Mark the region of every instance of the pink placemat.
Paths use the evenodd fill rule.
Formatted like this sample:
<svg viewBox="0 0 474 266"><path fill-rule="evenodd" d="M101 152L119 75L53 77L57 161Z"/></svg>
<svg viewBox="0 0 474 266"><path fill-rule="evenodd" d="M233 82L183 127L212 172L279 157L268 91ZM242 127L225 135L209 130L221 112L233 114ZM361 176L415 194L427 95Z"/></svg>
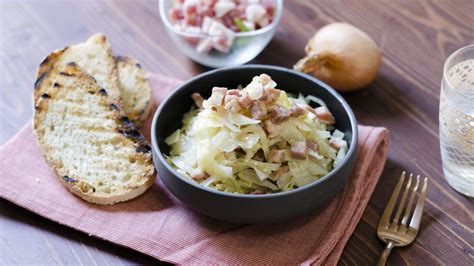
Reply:
<svg viewBox="0 0 474 266"><path fill-rule="evenodd" d="M293 264L297 263L335 265L346 243L360 219L382 171L387 155L388 131L383 128L359 126L358 158L353 175L344 189L333 198L328 205L314 212L280 224L264 225L241 225L224 222L207 217L193 211L184 206L164 188L159 178L149 190L137 199L112 206L99 206L87 203L67 191L56 178L40 153L29 122L22 130L0 149L0 197L12 202L49 219L119 245L125 246L164 261L175 263L214 264ZM157 75L150 75L157 104L171 91L179 85L181 81ZM141 129L145 137L149 139L150 118Z"/></svg>

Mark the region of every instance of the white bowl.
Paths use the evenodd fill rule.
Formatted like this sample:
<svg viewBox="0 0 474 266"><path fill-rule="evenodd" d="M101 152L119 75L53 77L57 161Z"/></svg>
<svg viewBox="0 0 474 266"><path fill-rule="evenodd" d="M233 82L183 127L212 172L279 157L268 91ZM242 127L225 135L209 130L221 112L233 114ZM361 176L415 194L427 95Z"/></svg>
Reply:
<svg viewBox="0 0 474 266"><path fill-rule="evenodd" d="M159 7L160 15L170 37L183 53L193 60L203 65L214 68L240 65L248 62L253 59L263 50L273 37L281 18L283 10L283 0L275 0L275 9L272 23L260 29L252 31L235 33L235 37L229 52L225 53L214 50L208 53L201 53L197 51L195 45L192 45L185 39L192 38L202 39L208 36L200 34L184 32L174 27L171 23L168 10L172 7L173 0L159 0Z"/></svg>

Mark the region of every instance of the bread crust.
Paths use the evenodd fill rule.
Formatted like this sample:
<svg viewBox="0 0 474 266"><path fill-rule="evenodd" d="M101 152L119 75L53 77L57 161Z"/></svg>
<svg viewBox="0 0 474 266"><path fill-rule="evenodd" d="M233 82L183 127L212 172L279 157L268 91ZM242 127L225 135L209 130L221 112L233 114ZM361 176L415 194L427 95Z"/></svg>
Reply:
<svg viewBox="0 0 474 266"><path fill-rule="evenodd" d="M48 164L55 170L56 174L60 180L66 187L70 191L81 198L89 202L102 205L108 205L128 200L137 197L143 193L154 183L155 175L155 171L152 160L151 149L134 125L125 115L121 108L111 100L106 90L100 87L92 76L85 73L79 66L72 62L57 71L48 71L44 72L46 76L37 83L38 89L46 92L40 95L35 110L33 127L41 150ZM136 165L140 165L143 170L140 175L133 177L134 183L127 183L122 186L114 187L114 191L110 193L105 193L97 189L87 180L83 177L79 176L73 171L64 165L62 158L57 156L58 151L61 147L56 147L54 143L50 143L45 136L46 132L46 121L48 112L54 112L54 110L47 110L51 102L62 100L60 90L79 90L85 90L84 87L88 91L77 91L80 93L94 95L91 97L98 97L98 103L95 107L103 110L107 117L113 118L114 123L113 132L106 132L114 135L114 139L118 140L119 145L124 145L129 148L133 148L133 153L127 155L135 161ZM53 86L45 88L47 78L51 78L52 75L57 75ZM80 103L82 105L93 104L91 103ZM72 146L76 143L68 143ZM48 124L54 123L49 120Z"/></svg>
<svg viewBox="0 0 474 266"><path fill-rule="evenodd" d="M85 54L84 47L90 46L99 47L104 50L106 55L103 63L107 66L107 72L106 76L107 82L103 85L110 95L115 103L122 106L122 102L118 79L117 67L114 60L110 43L108 41L105 35L100 33L96 33L89 38L86 42L66 47L65 48L56 50L49 54L42 62L37 70L33 96L33 102L36 106L41 95L45 93L54 83L56 75L47 75L48 72L55 72L57 75L57 69L61 68L71 62L79 63L71 59L76 57L85 58L89 55ZM81 65L87 74L88 70L85 66ZM41 82L44 86L38 86ZM83 61L81 64L85 64Z"/></svg>
<svg viewBox="0 0 474 266"><path fill-rule="evenodd" d="M124 109L130 119L138 126L142 124L150 114L154 105L151 86L145 71L139 62L134 58L127 56L115 56L114 58L117 66L120 88L122 95L133 95L133 97L124 97Z"/></svg>
<svg viewBox="0 0 474 266"><path fill-rule="evenodd" d="M113 57L111 47L106 38L103 34L98 33L93 35L84 43L69 46L62 49L55 50L44 59L37 70L33 100L34 106L36 106L40 98L54 83L56 75L45 75L53 70L57 75L57 69L69 62L73 58L78 56L74 54L79 52L82 58L86 56L83 48L87 45L97 47L106 50L107 55L105 59L106 65L109 69L106 85L102 84L112 96L112 100L122 108L130 119L138 126L142 124L150 114L154 105L151 91L151 86L145 71L138 61L128 56L119 56ZM87 73L88 69L85 65L87 61L80 64ZM37 86L41 82L44 86ZM126 96L125 98L120 96Z"/></svg>

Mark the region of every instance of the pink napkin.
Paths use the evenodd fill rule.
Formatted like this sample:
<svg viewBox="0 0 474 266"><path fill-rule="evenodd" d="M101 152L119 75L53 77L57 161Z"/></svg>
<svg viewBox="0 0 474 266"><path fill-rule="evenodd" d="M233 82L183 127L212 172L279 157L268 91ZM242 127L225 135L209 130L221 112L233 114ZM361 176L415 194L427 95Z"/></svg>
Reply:
<svg viewBox="0 0 474 266"><path fill-rule="evenodd" d="M174 263L223 264L324 264L335 265L347 241L361 217L381 173L387 155L388 131L383 128L359 126L358 160L353 175L345 188L332 199L328 205L314 212L280 224L264 225L241 225L224 222L204 216L185 207L164 188L159 178L147 192L138 198L131 201L110 206L99 206L87 203L70 193L62 186L44 160L38 148L29 122L19 133L0 149L0 168L1 173L0 196L18 205L47 218L105 240L137 250L161 260ZM157 104L171 91L179 85L180 81L157 75L150 75ZM141 131L149 139L150 118Z"/></svg>

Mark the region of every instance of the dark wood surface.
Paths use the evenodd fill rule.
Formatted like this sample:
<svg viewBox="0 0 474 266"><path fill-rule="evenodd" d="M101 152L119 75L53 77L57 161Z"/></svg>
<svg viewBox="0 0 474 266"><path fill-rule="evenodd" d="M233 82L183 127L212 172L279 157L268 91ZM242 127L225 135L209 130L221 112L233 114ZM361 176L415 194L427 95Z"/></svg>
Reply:
<svg viewBox="0 0 474 266"><path fill-rule="evenodd" d="M431 177L427 202L419 235L415 243L407 247L395 249L389 259L389 265L436 265L472 265L474 260L474 233L473 200L462 196L450 188L444 180L439 152L438 123L439 94L443 63L447 56L457 48L474 43L474 0L462 0L414 1L410 0L354 0L340 1L328 0L300 1L286 0L284 14L276 35L266 49L253 62L291 67L302 55L305 43L315 30L329 22L348 21L361 28L376 40L383 52L383 64L376 81L364 91L344 95L354 110L360 123L387 127L391 133L389 157L379 183L361 220L343 252L339 264L374 264L383 246L376 236L376 225L400 172L406 170ZM186 79L207 70L188 59L177 50L166 34L158 14L157 1L98 1L78 0L72 1L44 0L30 1L0 0L0 144L6 143L31 117L31 94L36 67L51 50L82 41L94 32L103 32L111 39L115 54L129 54L139 59L148 70L182 79ZM93 265L145 263L151 264L159 261L130 250L102 241L47 220L1 199L0 204L0 264L80 264Z"/></svg>

